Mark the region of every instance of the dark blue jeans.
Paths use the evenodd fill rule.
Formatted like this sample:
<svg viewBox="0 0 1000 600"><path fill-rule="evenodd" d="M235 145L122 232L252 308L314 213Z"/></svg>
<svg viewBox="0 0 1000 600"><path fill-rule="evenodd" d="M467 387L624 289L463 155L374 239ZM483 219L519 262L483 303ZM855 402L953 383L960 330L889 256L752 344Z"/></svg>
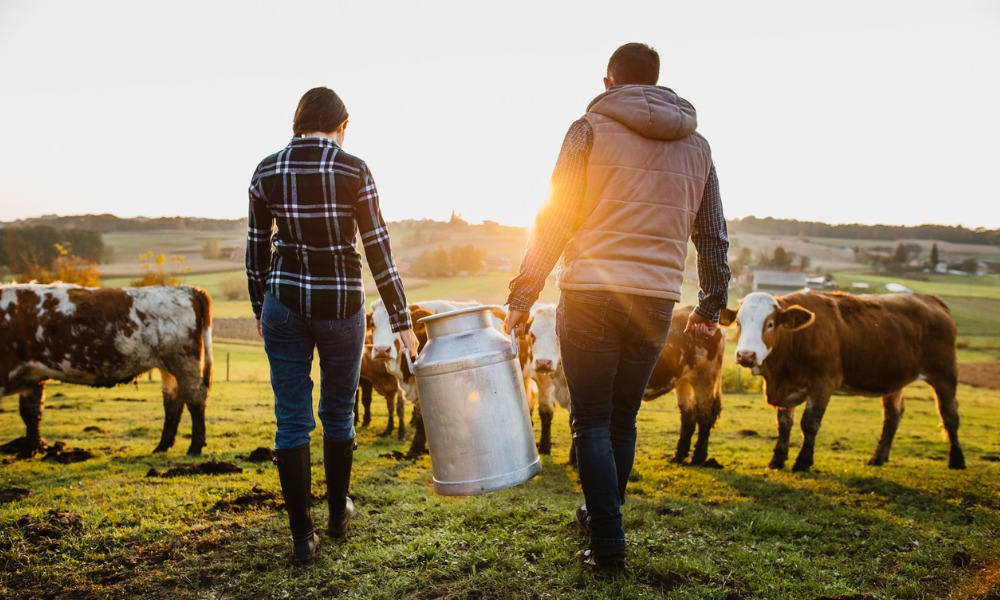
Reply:
<svg viewBox="0 0 1000 600"><path fill-rule="evenodd" d="M645 387L667 339L674 304L671 300L608 292L563 291L558 305L557 328L565 373L571 397L572 420L580 480L590 517L591 546L595 554L624 552L625 540L621 510L635 455L636 419Z"/></svg>
<svg viewBox="0 0 1000 600"><path fill-rule="evenodd" d="M318 350L321 377L320 386L319 415L324 437L333 441L345 441L355 437L353 413L365 335L365 315L363 307L354 315L345 319L315 319L301 316L287 308L270 293L264 299L261 321L265 352L269 360L277 426L275 441L275 450L292 449L309 443L315 426L313 411L313 384L311 373L314 351Z"/></svg>

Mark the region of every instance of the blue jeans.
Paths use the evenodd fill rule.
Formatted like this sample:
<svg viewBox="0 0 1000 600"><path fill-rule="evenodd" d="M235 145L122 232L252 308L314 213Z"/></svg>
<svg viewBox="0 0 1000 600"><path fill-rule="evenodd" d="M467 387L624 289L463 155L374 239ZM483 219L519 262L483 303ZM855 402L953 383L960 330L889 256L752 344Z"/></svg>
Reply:
<svg viewBox="0 0 1000 600"><path fill-rule="evenodd" d="M571 398L572 420L580 480L590 517L591 547L595 553L624 551L625 538L620 507L624 503L626 486L634 462L636 438L636 419L645 387L665 344L669 330L674 302L664 299L608 292L563 291L557 311L557 329L564 368Z"/></svg>
<svg viewBox="0 0 1000 600"><path fill-rule="evenodd" d="M309 443L315 426L313 412L311 371L314 350L318 350L321 374L319 412L324 437L333 441L354 439L354 408L365 335L365 315L363 307L354 315L345 319L314 319L299 315L283 305L270 293L264 299L261 321L265 352L269 360L277 426L275 441L275 450L292 449Z"/></svg>

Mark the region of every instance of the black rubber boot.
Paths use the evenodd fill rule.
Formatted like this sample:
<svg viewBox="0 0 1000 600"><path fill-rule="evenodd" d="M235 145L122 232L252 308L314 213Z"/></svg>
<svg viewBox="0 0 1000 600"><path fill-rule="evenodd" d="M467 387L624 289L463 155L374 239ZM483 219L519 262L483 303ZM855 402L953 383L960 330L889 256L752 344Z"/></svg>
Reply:
<svg viewBox="0 0 1000 600"><path fill-rule="evenodd" d="M345 537L349 525L356 515L352 500L348 496L353 460L353 453L356 446L353 439L342 441L334 441L324 438L324 462L327 484L327 495L329 510L329 517L328 534L334 538L341 538Z"/></svg>
<svg viewBox="0 0 1000 600"><path fill-rule="evenodd" d="M296 448L275 451L275 462L277 463L279 476L293 542L293 557L296 562L302 564L310 562L314 559L319 545L319 537L315 532L310 514L311 498L311 479L310 448L309 443Z"/></svg>

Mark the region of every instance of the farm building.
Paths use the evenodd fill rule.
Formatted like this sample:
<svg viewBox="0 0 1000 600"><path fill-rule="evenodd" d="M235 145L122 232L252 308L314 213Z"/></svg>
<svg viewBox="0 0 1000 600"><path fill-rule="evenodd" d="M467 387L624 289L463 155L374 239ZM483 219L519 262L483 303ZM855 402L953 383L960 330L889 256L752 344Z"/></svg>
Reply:
<svg viewBox="0 0 1000 600"><path fill-rule="evenodd" d="M745 280L740 282L748 293L760 291L780 295L796 291L807 287L807 276L801 272L793 272L759 269L753 269L744 274Z"/></svg>

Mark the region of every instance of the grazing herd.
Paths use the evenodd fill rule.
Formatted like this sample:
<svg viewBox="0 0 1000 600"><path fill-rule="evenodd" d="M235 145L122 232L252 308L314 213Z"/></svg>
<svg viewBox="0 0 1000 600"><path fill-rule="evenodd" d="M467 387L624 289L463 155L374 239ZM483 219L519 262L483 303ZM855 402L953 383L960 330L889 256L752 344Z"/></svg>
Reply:
<svg viewBox="0 0 1000 600"><path fill-rule="evenodd" d="M949 440L949 468L966 467L958 439L956 329L948 308L936 297L910 293L860 296L804 290L782 297L756 292L745 297L736 311L724 309L719 324L739 328L735 361L764 378L766 402L777 409L778 436L769 467L784 468L796 406L805 405L800 418L803 441L792 470L807 471L812 466L817 432L834 391L882 397L883 431L869 465L885 464L904 409L902 388L915 380L925 380L936 393L938 410ZM211 301L202 289L186 286L104 289L58 284L0 285L0 397L16 393L27 435L6 446L29 458L46 446L40 430L46 379L99 387L128 383L154 367L161 371L165 416L160 443L154 451L162 452L173 446L184 405L192 416L192 439L188 454L199 454L206 443L205 410L212 372ZM721 329L709 338L696 338L682 333L692 307L677 306L666 345L647 385L643 400L652 400L674 390L680 413L680 433L672 463L713 464L708 457L709 437L722 409L722 364L726 337ZM425 451L426 445L416 381L380 300L374 301L369 312L367 338L362 362L359 399L367 426L373 390L385 398L389 417L384 434L405 438L405 404L412 405L414 435L407 455L414 458ZM530 410L538 409L541 430L539 453L552 453L551 425L558 404L569 415L572 409L556 333L556 307L547 303L534 306L525 330L518 333L522 373ZM425 344L427 331L419 319L479 303L433 300L410 305L415 334ZM495 327L502 329L505 309L492 306Z"/></svg>

